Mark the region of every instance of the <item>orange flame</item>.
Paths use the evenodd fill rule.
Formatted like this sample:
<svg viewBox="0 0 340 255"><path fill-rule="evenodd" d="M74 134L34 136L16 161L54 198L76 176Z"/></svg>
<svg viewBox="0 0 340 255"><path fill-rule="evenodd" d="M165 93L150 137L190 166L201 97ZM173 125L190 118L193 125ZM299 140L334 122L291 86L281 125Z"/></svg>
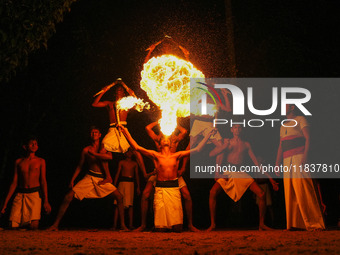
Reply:
<svg viewBox="0 0 340 255"><path fill-rule="evenodd" d="M193 66L190 62L184 60L172 55L163 55L161 56L151 58L144 66L141 76L141 88L146 92L148 96L162 111L162 116L160 123L161 131L166 135L170 135L175 129L177 125L177 117L185 117L190 115L190 78L204 78L204 74ZM202 94L202 91L196 90L197 98Z"/></svg>
<svg viewBox="0 0 340 255"><path fill-rule="evenodd" d="M148 102L144 102L143 99L141 99L131 96L127 96L129 97L124 97L117 102L117 109L120 110L127 110L133 108L134 106L136 110L140 112L145 108L146 109L150 109L150 106Z"/></svg>

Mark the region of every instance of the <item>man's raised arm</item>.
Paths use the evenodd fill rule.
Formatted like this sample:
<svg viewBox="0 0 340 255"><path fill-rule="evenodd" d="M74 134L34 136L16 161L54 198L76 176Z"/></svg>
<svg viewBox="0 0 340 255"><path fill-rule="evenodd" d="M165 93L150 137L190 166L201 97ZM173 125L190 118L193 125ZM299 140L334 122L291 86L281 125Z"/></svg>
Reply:
<svg viewBox="0 0 340 255"><path fill-rule="evenodd" d="M188 132L187 130L180 125L178 123L177 127L180 132L177 137L178 142L179 142L184 139Z"/></svg>
<svg viewBox="0 0 340 255"><path fill-rule="evenodd" d="M137 151L138 151L148 157L153 158L155 154L155 151L149 150L146 149L138 145L136 141L134 140L129 132L125 127L120 124L116 126L120 129L128 141L131 146L132 147Z"/></svg>
<svg viewBox="0 0 340 255"><path fill-rule="evenodd" d="M127 86L123 81L120 81L120 84L123 86L130 96L134 97L138 98L137 97L132 89Z"/></svg>
<svg viewBox="0 0 340 255"><path fill-rule="evenodd" d="M210 136L214 135L217 131L217 129L215 128L211 130L198 145L194 148L189 150L183 151L181 151L179 157L185 157L190 155L190 153L197 153L201 151L207 142L209 140Z"/></svg>
<svg viewBox="0 0 340 255"><path fill-rule="evenodd" d="M117 84L117 81L115 81L115 82L102 88L102 92L96 97L92 104L93 107L106 107L108 105L109 101L100 101L100 100L105 93L112 87Z"/></svg>
<svg viewBox="0 0 340 255"><path fill-rule="evenodd" d="M152 139L152 140L157 141L158 141L159 137L157 136L153 130L153 128L158 124L157 120L156 122L151 123L146 126L145 129L148 134Z"/></svg>

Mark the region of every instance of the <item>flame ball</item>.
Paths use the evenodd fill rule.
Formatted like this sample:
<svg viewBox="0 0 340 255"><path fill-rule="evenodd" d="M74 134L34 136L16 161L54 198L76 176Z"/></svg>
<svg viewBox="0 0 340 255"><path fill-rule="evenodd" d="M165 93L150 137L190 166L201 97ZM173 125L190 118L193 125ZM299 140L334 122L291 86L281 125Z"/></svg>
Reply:
<svg viewBox="0 0 340 255"><path fill-rule="evenodd" d="M141 88L146 92L148 96L155 104L161 108L162 112L161 129L164 134L168 135L172 133L176 127L177 123L176 122L177 117L185 117L190 115L190 78L204 78L204 74L193 66L193 64L187 61L172 55L163 55L161 56L151 58L144 66L141 76Z"/></svg>

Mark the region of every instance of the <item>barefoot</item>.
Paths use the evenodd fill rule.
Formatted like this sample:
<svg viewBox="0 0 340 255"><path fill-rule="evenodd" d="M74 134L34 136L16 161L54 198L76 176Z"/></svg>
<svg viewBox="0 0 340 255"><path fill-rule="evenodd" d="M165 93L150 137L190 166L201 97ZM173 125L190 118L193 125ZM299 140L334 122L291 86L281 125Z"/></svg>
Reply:
<svg viewBox="0 0 340 255"><path fill-rule="evenodd" d="M207 230L204 231L209 232L210 232L214 230L215 230L216 225L215 227L215 225L211 225Z"/></svg>
<svg viewBox="0 0 340 255"><path fill-rule="evenodd" d="M120 231L125 232L129 232L130 231L125 225L121 227Z"/></svg>
<svg viewBox="0 0 340 255"><path fill-rule="evenodd" d="M275 230L271 228L263 224L264 225L260 225L259 227L259 231L271 230Z"/></svg>
<svg viewBox="0 0 340 255"><path fill-rule="evenodd" d="M50 227L45 230L47 231L59 231L58 226L54 225L50 226Z"/></svg>
<svg viewBox="0 0 340 255"><path fill-rule="evenodd" d="M308 229L309 232L320 232L324 231L324 229L318 228L314 228L312 229Z"/></svg>
<svg viewBox="0 0 340 255"><path fill-rule="evenodd" d="M134 230L132 231L137 232L141 232L145 230L146 226L145 225L141 225L141 226Z"/></svg>
<svg viewBox="0 0 340 255"><path fill-rule="evenodd" d="M201 231L192 225L191 225L189 226L188 227L189 231L194 232L199 232Z"/></svg>

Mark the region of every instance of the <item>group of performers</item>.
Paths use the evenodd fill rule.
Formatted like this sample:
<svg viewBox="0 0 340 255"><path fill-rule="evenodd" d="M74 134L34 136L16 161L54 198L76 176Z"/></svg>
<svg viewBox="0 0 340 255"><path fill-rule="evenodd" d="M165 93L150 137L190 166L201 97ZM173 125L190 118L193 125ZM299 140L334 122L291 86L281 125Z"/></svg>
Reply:
<svg viewBox="0 0 340 255"><path fill-rule="evenodd" d="M183 219L182 196L184 201L189 231L199 231L193 226L192 215L192 198L182 175L186 168L188 157L195 153L199 153L207 143L213 143L215 147L208 155L216 158L216 162L220 164L228 164L238 167L244 163L248 155L255 165L259 165L258 159L255 155L249 143L242 139L242 126L238 124L231 127L232 138L223 139L211 122L199 120L193 125L190 135L194 142L186 150L177 151L178 144L188 133L186 129L178 125L178 134L167 136L154 132L154 127L158 125L156 121L146 126L146 131L155 143L156 150L151 150L138 145L126 128L128 111L121 111L117 113L116 102L128 94L135 97L134 93L122 80L118 80L112 84L103 88L101 93L96 97L92 105L96 107L102 107L108 110L110 125L107 135L101 140L102 135L98 127L91 127L90 134L92 143L82 150L81 157L69 184L70 190L66 195L59 209L55 221L49 230L57 230L60 222L73 199L113 197L117 204L114 220L114 228L117 227L118 215L120 220L120 229L128 231L132 226L133 213L132 209L135 181L137 182L137 194L140 190L138 167L142 172L144 177L148 180L141 198L141 226L135 230L141 231L145 229L150 196L154 191L154 229L161 231L168 229L175 231L182 231ZM15 194L9 219L11 228L16 228L27 225L32 229L38 229L42 204L47 214L52 210L48 200L45 160L35 155L38 145L36 138L31 138L23 145L28 155L15 161L14 178L0 213L4 213L11 198ZM287 226L288 230L297 229L317 230L325 229L322 211L322 202L316 186L309 174L305 173L285 173L284 180ZM237 172L228 172L216 176L216 181L210 191L209 201L210 217L211 224L208 230L213 230L216 226L216 197L223 190L234 202L239 201L248 188L257 195L259 211L259 230L266 230L271 229L264 224L266 208L267 194L252 177L245 173ZM293 165L300 165L307 162L310 140L308 123L304 117L295 115L295 105L287 105L287 118L295 120L298 124L294 127L281 127L280 140L276 164ZM113 186L108 162L112 159L112 153L124 153L127 157L119 163ZM102 97L112 86L115 90L115 101L101 101ZM154 170L147 172L145 168L142 155L151 159L154 165ZM74 182L81 171L86 161L89 168L87 173L76 185ZM125 224L125 217L124 208L129 208L129 229ZM270 176L266 176L269 180L274 190L278 190L278 185ZM226 111L230 111L230 105L228 99L228 91L223 91L227 105ZM184 161L179 169L181 159ZM118 189L115 187L120 179ZM131 159L134 155L137 162ZM199 142L198 136L202 138Z"/></svg>

